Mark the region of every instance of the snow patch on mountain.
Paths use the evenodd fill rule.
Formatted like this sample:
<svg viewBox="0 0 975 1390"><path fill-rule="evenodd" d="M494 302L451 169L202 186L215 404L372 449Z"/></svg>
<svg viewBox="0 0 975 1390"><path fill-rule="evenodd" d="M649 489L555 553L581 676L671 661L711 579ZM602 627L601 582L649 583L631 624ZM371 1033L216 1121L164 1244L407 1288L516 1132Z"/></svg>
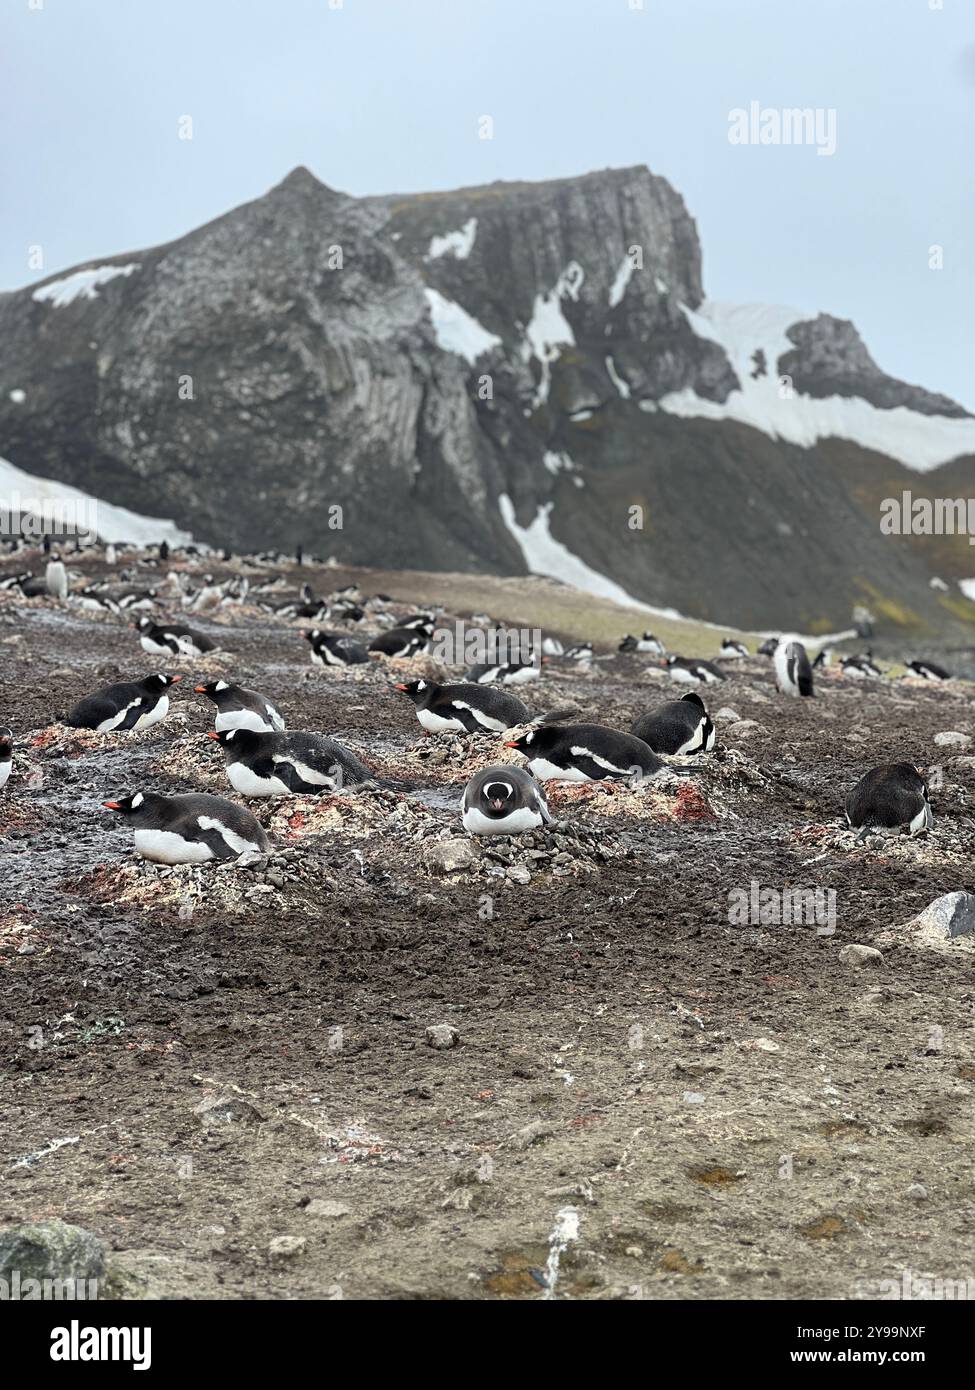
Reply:
<svg viewBox="0 0 975 1390"><path fill-rule="evenodd" d="M635 268L632 260L627 254L624 258L617 271L609 291L608 301L611 308L615 307L622 301Z"/></svg>
<svg viewBox="0 0 975 1390"><path fill-rule="evenodd" d="M190 533L182 531L170 520L143 516L93 497L72 486L29 474L0 456L0 509L19 516L29 512L80 531L92 528L105 543L128 543L144 546L167 541L170 546L183 546L193 542Z"/></svg>
<svg viewBox="0 0 975 1390"><path fill-rule="evenodd" d="M674 609L655 609L635 599L620 586L590 567L551 534L549 522L553 504L547 503L539 508L533 520L526 529L518 524L513 504L506 493L499 496L499 507L504 524L521 548L527 567L531 573L557 579L577 589L641 610L673 618L681 617Z"/></svg>
<svg viewBox="0 0 975 1390"><path fill-rule="evenodd" d="M575 339L572 329L562 310L562 299L567 297L576 302L585 277L582 267L574 261L568 264L551 291L536 294L531 318L527 327L521 349L522 360L527 363L534 357L540 363L541 377L532 402L536 408L547 400L550 382L550 363L556 360L564 347L574 345Z"/></svg>
<svg viewBox="0 0 975 1390"><path fill-rule="evenodd" d="M705 400L689 388L664 396L657 405L677 417L740 421L778 439L809 449L822 439L837 437L883 453L917 471L928 471L959 456L975 452L975 420L921 414L904 406L883 410L857 397L832 396L818 399L797 393L777 375L778 358L795 349L786 329L810 316L784 306L738 305L707 301L696 311L680 305L696 335L714 341L724 349L740 381L742 390L732 392L723 404Z"/></svg>
<svg viewBox="0 0 975 1390"><path fill-rule="evenodd" d="M81 270L42 286L33 292L32 299L37 302L48 303L57 308L65 307L79 299L95 300L99 287L122 275L126 277L141 268L138 262L123 266L110 265Z"/></svg>
<svg viewBox="0 0 975 1390"><path fill-rule="evenodd" d="M459 304L447 298L431 287L424 287L438 347L464 357L472 367L481 355L493 347L500 345L501 339L487 330Z"/></svg>
<svg viewBox="0 0 975 1390"><path fill-rule="evenodd" d="M431 239L425 261L433 260L448 255L460 260L465 260L469 257L476 238L477 228L477 217L471 217L462 228Z"/></svg>

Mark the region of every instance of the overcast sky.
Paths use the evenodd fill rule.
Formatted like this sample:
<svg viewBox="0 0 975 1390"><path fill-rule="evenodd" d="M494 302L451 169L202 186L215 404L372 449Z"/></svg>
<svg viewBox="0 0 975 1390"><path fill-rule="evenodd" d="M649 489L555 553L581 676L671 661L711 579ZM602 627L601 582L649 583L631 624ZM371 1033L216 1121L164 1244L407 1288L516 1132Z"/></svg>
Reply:
<svg viewBox="0 0 975 1390"><path fill-rule="evenodd" d="M975 406L971 320L975 298L975 3L971 0L642 0L530 0L1 0L0 288L12 289L76 262L161 243L266 190L300 162L331 186L356 194L441 189L499 179L540 179L644 162L683 194L702 236L706 292L716 299L777 302L854 319L882 368ZM814 146L732 145L728 139L730 110L763 106L835 109L836 151L823 157ZM494 119L494 140L477 139L477 120L486 113ZM44 248L43 272L27 265L31 245ZM179 117L193 119L193 140L177 139ZM944 269L929 269L930 246L943 246Z"/></svg>

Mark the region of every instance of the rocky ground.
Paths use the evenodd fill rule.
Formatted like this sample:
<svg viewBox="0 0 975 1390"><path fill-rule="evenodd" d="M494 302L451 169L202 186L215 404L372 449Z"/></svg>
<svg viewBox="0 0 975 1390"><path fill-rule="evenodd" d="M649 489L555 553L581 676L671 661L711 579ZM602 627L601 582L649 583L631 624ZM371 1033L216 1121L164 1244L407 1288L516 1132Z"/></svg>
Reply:
<svg viewBox="0 0 975 1390"><path fill-rule="evenodd" d="M470 842L456 810L466 776L486 762L515 756L496 739L423 738L410 704L390 683L430 663L377 663L349 672L312 668L299 628L248 606L190 619L226 648L201 662L172 662L189 676L225 675L270 695L293 728L320 730L348 744L374 768L377 782L357 792L258 804L275 849L264 866L157 869L133 859L129 834L99 804L114 793L142 788L228 792L206 702L184 682L167 722L140 735L101 736L65 729L58 716L97 685L157 668L121 620L0 594L0 716L19 738L12 779L0 796L0 967L3 983L0 1226L62 1218L103 1240L118 1288L165 1298L868 1298L904 1271L973 1278L973 937L944 941L909 924L936 897L971 885L975 764L970 686L906 681L852 683L827 672L812 702L777 697L765 659L727 664L727 682L705 693L719 732L716 751L638 790L602 785L552 791L553 828L515 841ZM644 657L613 657L584 673L555 663L522 695L534 711L573 703L584 718L622 727L676 691ZM928 838L856 840L840 821L845 793L872 764L907 758L931 770L936 827ZM833 908L820 922L741 921L730 905L755 890L824 889ZM370 573L359 582L408 602L394 575ZM300 575L321 589L348 576L321 570ZM687 654L713 654L718 638L703 631Z"/></svg>

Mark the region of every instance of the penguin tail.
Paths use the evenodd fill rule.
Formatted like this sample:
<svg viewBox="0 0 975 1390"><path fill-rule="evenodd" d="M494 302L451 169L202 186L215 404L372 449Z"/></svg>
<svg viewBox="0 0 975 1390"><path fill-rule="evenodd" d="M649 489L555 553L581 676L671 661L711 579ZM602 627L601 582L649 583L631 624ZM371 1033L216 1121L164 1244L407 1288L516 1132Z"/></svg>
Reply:
<svg viewBox="0 0 975 1390"><path fill-rule="evenodd" d="M539 726L557 724L576 717L580 713L579 706L567 705L542 714L529 721L532 726Z"/></svg>

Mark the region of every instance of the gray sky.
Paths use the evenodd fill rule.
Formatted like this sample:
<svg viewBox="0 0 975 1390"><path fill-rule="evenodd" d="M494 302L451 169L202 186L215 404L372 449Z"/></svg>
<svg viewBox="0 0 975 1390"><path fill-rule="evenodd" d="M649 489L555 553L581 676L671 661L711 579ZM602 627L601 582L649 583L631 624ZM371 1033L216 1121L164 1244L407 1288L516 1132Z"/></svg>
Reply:
<svg viewBox="0 0 975 1390"><path fill-rule="evenodd" d="M544 0L152 0L2 0L0 288L11 289L83 260L161 243L266 190L300 162L331 186L356 194L439 189L500 179L540 179L644 162L683 194L702 235L705 287L710 298L783 303L854 319L881 368L975 406L971 318L975 299L975 7L970 0L642 0ZM754 101L765 107L836 108L836 149L828 158L809 146L729 144L729 112ZM477 119L487 113L494 118L494 140L477 139ZM44 248L44 271L29 270L28 246ZM944 247L944 270L930 270L928 247ZM182 115L193 117L193 141L176 138Z"/></svg>

